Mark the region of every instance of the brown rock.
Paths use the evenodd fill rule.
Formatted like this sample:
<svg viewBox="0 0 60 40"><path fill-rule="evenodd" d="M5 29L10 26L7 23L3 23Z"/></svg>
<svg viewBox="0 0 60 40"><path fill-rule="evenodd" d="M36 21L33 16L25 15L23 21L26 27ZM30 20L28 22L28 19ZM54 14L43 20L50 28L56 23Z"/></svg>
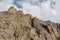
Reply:
<svg viewBox="0 0 60 40"><path fill-rule="evenodd" d="M47 25L44 21L37 19L39 18L33 17L31 16L33 15L27 14L23 14L23 11L15 9L13 6L9 8L8 11L0 12L0 40L56 40L56 39L58 36L59 35L56 28L52 25Z"/></svg>

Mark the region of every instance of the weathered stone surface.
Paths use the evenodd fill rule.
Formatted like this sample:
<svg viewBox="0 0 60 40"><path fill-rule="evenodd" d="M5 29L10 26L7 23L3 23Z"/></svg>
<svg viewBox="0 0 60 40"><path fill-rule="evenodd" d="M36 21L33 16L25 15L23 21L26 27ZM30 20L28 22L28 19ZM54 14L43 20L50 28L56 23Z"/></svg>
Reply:
<svg viewBox="0 0 60 40"><path fill-rule="evenodd" d="M50 25L46 24L44 21L37 19L39 18L33 17L31 16L33 15L27 14L23 14L23 11L15 9L14 7L11 7L7 10L9 11L0 12L0 40L56 40L56 39L58 36L59 35L56 28L52 25Z"/></svg>

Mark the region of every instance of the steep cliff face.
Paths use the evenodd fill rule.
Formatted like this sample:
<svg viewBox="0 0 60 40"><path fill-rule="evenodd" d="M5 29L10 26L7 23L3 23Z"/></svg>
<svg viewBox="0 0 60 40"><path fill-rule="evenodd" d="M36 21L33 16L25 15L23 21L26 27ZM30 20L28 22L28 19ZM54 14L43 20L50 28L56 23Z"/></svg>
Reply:
<svg viewBox="0 0 60 40"><path fill-rule="evenodd" d="M23 11L15 9L14 7L11 7L7 10L9 11L0 12L0 40L58 40L56 39L59 35L56 28L52 25L49 25L44 22L45 21L40 20L37 18L36 17L32 17L32 15L28 14L23 14Z"/></svg>

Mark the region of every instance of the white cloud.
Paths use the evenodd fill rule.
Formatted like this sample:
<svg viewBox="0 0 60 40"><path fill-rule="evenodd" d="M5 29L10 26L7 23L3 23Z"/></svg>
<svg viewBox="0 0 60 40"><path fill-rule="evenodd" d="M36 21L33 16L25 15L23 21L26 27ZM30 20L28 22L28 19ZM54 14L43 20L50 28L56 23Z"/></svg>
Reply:
<svg viewBox="0 0 60 40"><path fill-rule="evenodd" d="M22 3L18 1L19 4L22 4L23 8L22 11L23 9L24 13L27 13L32 14L32 15L44 20L50 20L56 22L60 22L60 21L59 17L60 17L59 13L57 12L60 12L60 7L59 3L60 5L60 0L57 0L57 5L56 3L55 9L51 9L50 6L50 4L51 0L46 1L41 4L40 4L39 0L27 0L23 2ZM15 6L15 8L19 9L14 5L13 4L13 0L4 0L0 2L0 11L4 11L8 9L11 5ZM34 5L36 1L38 1L38 5ZM34 3L29 2L32 1ZM56 0L52 0L54 1ZM31 4L32 4L32 5L31 6ZM59 16L58 16L58 15L59 15Z"/></svg>
<svg viewBox="0 0 60 40"><path fill-rule="evenodd" d="M29 13L33 15L33 16L37 16L39 18L41 15L40 7L38 6L31 5L31 4L27 2L22 4L23 7L22 11L23 9L24 13Z"/></svg>
<svg viewBox="0 0 60 40"><path fill-rule="evenodd" d="M50 9L50 1L47 1L43 3L40 5L46 8L46 9Z"/></svg>
<svg viewBox="0 0 60 40"><path fill-rule="evenodd" d="M60 14L60 0L56 0L55 10L59 12Z"/></svg>
<svg viewBox="0 0 60 40"><path fill-rule="evenodd" d="M54 16L57 16L58 14L58 12L52 9L51 12Z"/></svg>
<svg viewBox="0 0 60 40"><path fill-rule="evenodd" d="M2 0L0 3L0 11L4 11L8 9L12 4L13 1L11 0Z"/></svg>
<svg viewBox="0 0 60 40"><path fill-rule="evenodd" d="M51 9L50 6L50 1L47 1L41 4L41 8L42 12L47 14L51 14L55 16L58 15L57 11L55 9Z"/></svg>
<svg viewBox="0 0 60 40"><path fill-rule="evenodd" d="M39 5L40 6L35 5L31 5L31 3L29 2L24 2L22 3L23 9L21 9L25 12L23 13L27 13L32 14L32 15L44 20L50 20L54 22L59 22L57 20L59 19L57 17L59 13L54 9L51 9L50 6L50 2L52 1L49 0L45 2ZM34 0L34 2L35 2L35 1Z"/></svg>
<svg viewBox="0 0 60 40"><path fill-rule="evenodd" d="M41 13L42 11L41 18L44 20L50 20L54 22L58 22L59 19L58 18L59 13L54 9L51 9L50 6L50 1L47 1L43 3L40 5Z"/></svg>

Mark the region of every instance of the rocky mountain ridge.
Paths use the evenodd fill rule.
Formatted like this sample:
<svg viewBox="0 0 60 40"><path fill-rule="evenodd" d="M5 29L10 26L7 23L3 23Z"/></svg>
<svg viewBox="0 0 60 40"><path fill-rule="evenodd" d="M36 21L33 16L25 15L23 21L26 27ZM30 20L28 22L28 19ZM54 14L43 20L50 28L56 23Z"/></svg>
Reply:
<svg viewBox="0 0 60 40"><path fill-rule="evenodd" d="M45 21L46 24L52 25L56 26L60 31L60 24L59 23L55 23L50 21Z"/></svg>
<svg viewBox="0 0 60 40"><path fill-rule="evenodd" d="M9 11L0 12L0 40L57 40L57 37L59 37L59 35L58 31L55 26L46 24L45 22L37 18L32 16L33 15L28 14L24 14L23 11L15 9L12 5L8 10Z"/></svg>

